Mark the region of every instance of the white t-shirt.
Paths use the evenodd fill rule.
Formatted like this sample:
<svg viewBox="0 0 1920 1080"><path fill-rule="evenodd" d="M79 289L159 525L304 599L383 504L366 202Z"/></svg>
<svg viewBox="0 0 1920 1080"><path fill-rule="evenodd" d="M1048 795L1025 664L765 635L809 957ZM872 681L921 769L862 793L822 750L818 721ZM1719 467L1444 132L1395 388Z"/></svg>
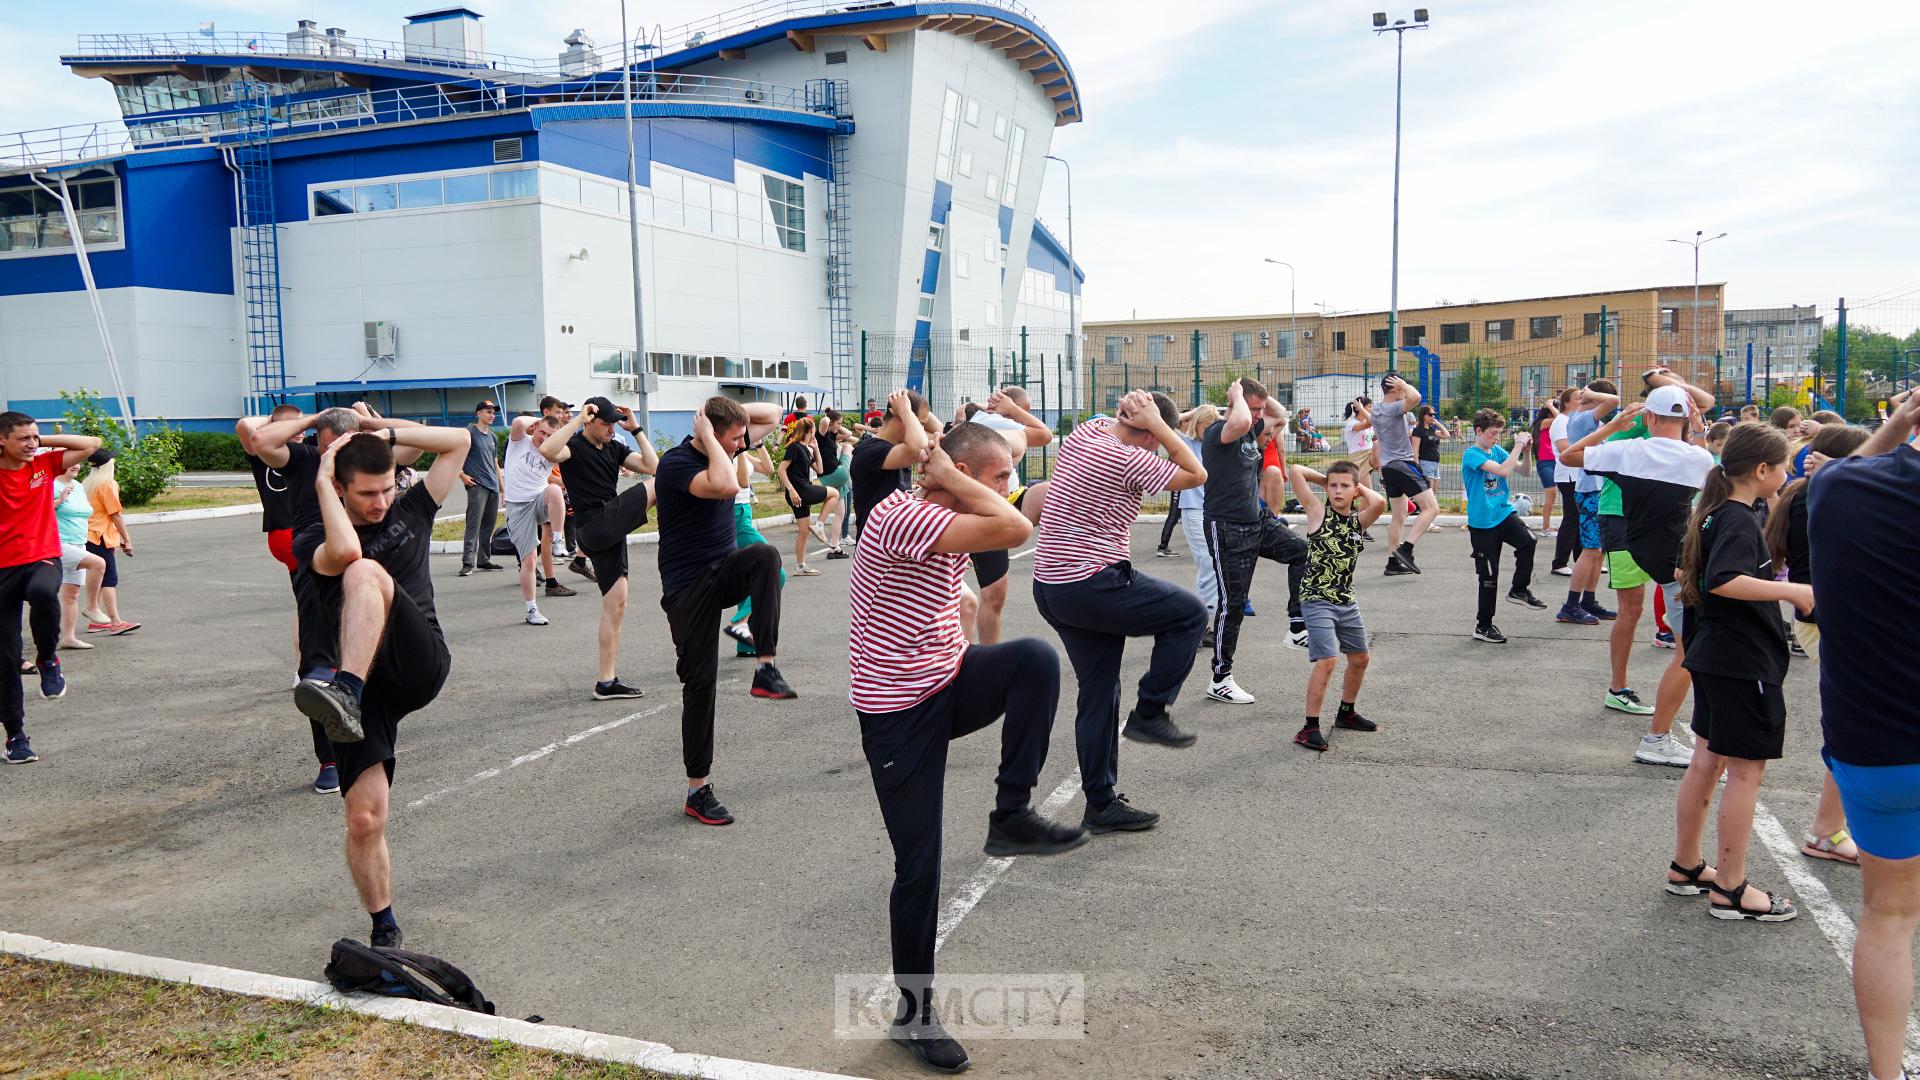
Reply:
<svg viewBox="0 0 1920 1080"><path fill-rule="evenodd" d="M1010 418L989 412L983 408L977 412L968 422L978 424L1001 433L1008 442L1017 464L1026 451L1025 430L1023 425Z"/></svg>
<svg viewBox="0 0 1920 1080"><path fill-rule="evenodd" d="M1563 413L1552 421L1549 428L1549 439L1555 448L1556 456L1554 468L1554 479L1556 484L1574 482L1577 478L1573 469L1559 461L1560 443L1568 438L1568 425L1572 414Z"/></svg>
<svg viewBox="0 0 1920 1080"><path fill-rule="evenodd" d="M1373 445L1373 431L1370 426L1363 429L1359 427L1362 422L1357 416L1346 421L1344 428L1344 438L1349 454L1356 455L1368 451Z"/></svg>
<svg viewBox="0 0 1920 1080"><path fill-rule="evenodd" d="M531 502L542 497L551 475L552 463L539 453L538 444L528 435L515 440L510 436L506 449L502 497L505 502Z"/></svg>
<svg viewBox="0 0 1920 1080"><path fill-rule="evenodd" d="M759 473L756 457L751 454L743 453L735 457L740 489L734 498L735 505L752 505L756 499L752 486L752 478Z"/></svg>

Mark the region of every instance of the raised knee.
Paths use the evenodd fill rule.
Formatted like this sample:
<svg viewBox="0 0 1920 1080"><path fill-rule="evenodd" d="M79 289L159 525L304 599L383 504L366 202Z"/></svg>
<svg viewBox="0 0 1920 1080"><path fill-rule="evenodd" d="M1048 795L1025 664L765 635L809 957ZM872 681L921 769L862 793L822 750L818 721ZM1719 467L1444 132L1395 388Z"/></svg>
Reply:
<svg viewBox="0 0 1920 1080"><path fill-rule="evenodd" d="M393 583L390 575L376 560L362 557L348 564L342 576L343 588L378 588L384 596L391 597Z"/></svg>

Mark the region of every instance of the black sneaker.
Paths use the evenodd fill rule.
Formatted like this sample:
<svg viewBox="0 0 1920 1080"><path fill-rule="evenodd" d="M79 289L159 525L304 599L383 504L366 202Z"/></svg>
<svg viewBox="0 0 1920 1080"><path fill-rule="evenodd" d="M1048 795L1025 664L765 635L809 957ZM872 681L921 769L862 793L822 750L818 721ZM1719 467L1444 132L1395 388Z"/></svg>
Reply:
<svg viewBox="0 0 1920 1080"><path fill-rule="evenodd" d="M1084 828L1065 826L1042 817L1030 807L1024 807L1004 817L997 812L990 814L988 836L983 850L990 856L1049 855L1062 853L1084 845L1090 837Z"/></svg>
<svg viewBox="0 0 1920 1080"><path fill-rule="evenodd" d="M1160 815L1154 812L1141 810L1131 806L1125 795L1117 795L1114 799L1098 809L1089 806L1083 817L1082 827L1092 834L1103 834L1115 831L1143 831L1153 828L1158 822Z"/></svg>
<svg viewBox="0 0 1920 1080"><path fill-rule="evenodd" d="M556 580L548 580L544 587L545 595L549 597L562 597L578 595L576 591L562 584Z"/></svg>
<svg viewBox="0 0 1920 1080"><path fill-rule="evenodd" d="M1317 726L1305 726L1297 733L1293 740L1296 744L1317 752L1324 752L1328 750L1329 746L1321 729Z"/></svg>
<svg viewBox="0 0 1920 1080"><path fill-rule="evenodd" d="M463 578L470 576L474 573L474 569L472 567L462 566L456 575Z"/></svg>
<svg viewBox="0 0 1920 1080"><path fill-rule="evenodd" d="M833 548L828 551L825 557L828 560L842 560L851 558L851 554L840 548Z"/></svg>
<svg viewBox="0 0 1920 1080"><path fill-rule="evenodd" d="M1215 640L1213 632L1209 629L1203 636L1199 646L1202 650L1211 651L1215 648Z"/></svg>
<svg viewBox="0 0 1920 1080"><path fill-rule="evenodd" d="M605 682L596 682L593 692L593 699L598 700L632 699L643 697L642 691L622 683L617 676L613 679Z"/></svg>
<svg viewBox="0 0 1920 1080"><path fill-rule="evenodd" d="M376 947L389 948L398 948L402 946L403 934L397 924L392 926L375 928L370 937L371 944Z"/></svg>
<svg viewBox="0 0 1920 1080"><path fill-rule="evenodd" d="M1360 533L1362 538L1365 543L1371 543L1375 542L1375 539L1369 531L1364 530Z"/></svg>
<svg viewBox="0 0 1920 1080"><path fill-rule="evenodd" d="M1401 542L1396 552L1402 564L1408 569L1417 574L1421 573L1414 558L1414 546L1409 542Z"/></svg>
<svg viewBox="0 0 1920 1080"><path fill-rule="evenodd" d="M1121 734L1131 740L1177 748L1191 747L1196 741L1198 736L1179 728L1172 722L1168 713L1164 711L1143 715L1137 708L1128 717Z"/></svg>
<svg viewBox="0 0 1920 1080"><path fill-rule="evenodd" d="M1528 607L1537 610L1545 610L1548 605L1534 596L1530 591L1520 590L1507 593L1508 602Z"/></svg>
<svg viewBox="0 0 1920 1080"><path fill-rule="evenodd" d="M889 1039L907 1049L922 1063L935 1070L950 1074L963 1073L970 1065L970 1059L962 1046L950 1037L938 1020L930 1018L923 1022L893 1024L889 1031Z"/></svg>
<svg viewBox="0 0 1920 1080"><path fill-rule="evenodd" d="M1508 640L1495 625L1490 623L1476 626L1472 634L1473 640L1498 644L1506 644Z"/></svg>
<svg viewBox="0 0 1920 1080"><path fill-rule="evenodd" d="M477 569L483 571L502 571L506 569L503 565L490 561L477 564Z"/></svg>
<svg viewBox="0 0 1920 1080"><path fill-rule="evenodd" d="M776 667L771 664L762 664L756 669L751 688L751 694L755 697L778 700L788 700L798 698L797 693L785 681Z"/></svg>
<svg viewBox="0 0 1920 1080"><path fill-rule="evenodd" d="M1338 728L1363 732L1373 732L1378 730L1378 725L1356 712L1337 712L1334 721L1334 726Z"/></svg>
<svg viewBox="0 0 1920 1080"><path fill-rule="evenodd" d="M576 555L568 564L569 570L589 580L598 580L590 563L582 556Z"/></svg>
<svg viewBox="0 0 1920 1080"><path fill-rule="evenodd" d="M331 742L357 742L364 738L360 705L348 691L332 682L323 683L311 680L302 680L294 691L294 703L301 713L322 726Z"/></svg>
<svg viewBox="0 0 1920 1080"><path fill-rule="evenodd" d="M1384 572L1384 576L1405 576L1417 574L1416 570L1405 565L1397 554L1389 555Z"/></svg>
<svg viewBox="0 0 1920 1080"><path fill-rule="evenodd" d="M731 824L735 820L733 816L718 800L711 784L707 784L687 796L683 813L705 825L720 826Z"/></svg>

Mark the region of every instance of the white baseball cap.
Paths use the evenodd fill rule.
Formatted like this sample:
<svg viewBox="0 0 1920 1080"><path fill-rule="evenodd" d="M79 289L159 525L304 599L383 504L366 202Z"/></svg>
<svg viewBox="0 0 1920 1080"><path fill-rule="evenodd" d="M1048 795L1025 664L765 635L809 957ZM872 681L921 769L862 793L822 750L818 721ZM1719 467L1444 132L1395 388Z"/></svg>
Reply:
<svg viewBox="0 0 1920 1080"><path fill-rule="evenodd" d="M1645 412L1657 416L1683 418L1689 415L1691 402L1688 393L1677 385L1663 385L1653 390L1647 399Z"/></svg>

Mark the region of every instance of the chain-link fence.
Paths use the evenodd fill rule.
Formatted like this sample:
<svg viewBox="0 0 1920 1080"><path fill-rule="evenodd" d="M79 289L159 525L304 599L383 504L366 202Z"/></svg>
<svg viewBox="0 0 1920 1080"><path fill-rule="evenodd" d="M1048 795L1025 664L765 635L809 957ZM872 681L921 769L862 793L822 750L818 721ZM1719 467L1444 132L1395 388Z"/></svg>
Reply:
<svg viewBox="0 0 1920 1080"><path fill-rule="evenodd" d="M1507 440L1537 445L1545 405L1565 389L1605 377L1637 397L1643 371L1664 366L1715 397L1715 415L1747 405L1841 411L1855 422L1872 422L1879 404L1920 377L1920 283L1862 301L1723 311L1717 302L1593 313L1399 326L1399 347L1389 350L1384 316L1343 316L1259 329L1092 327L1079 351L1062 330L1025 328L952 334L862 334L859 383L862 402L902 386L919 390L944 420L969 401L982 402L995 386L1025 385L1035 413L1061 433L1086 416L1111 413L1119 397L1131 389L1159 390L1185 409L1205 403L1225 407L1230 382L1244 376L1262 383L1292 413L1286 446L1295 459L1316 466L1351 455L1344 426L1349 403L1363 394L1378 400L1380 379L1390 368L1417 386L1443 428L1439 489L1443 502L1464 498L1457 463L1472 438L1471 417L1490 408L1507 420ZM1532 464L1513 476L1513 488L1539 503L1546 492ZM1027 465L1030 480L1045 476L1050 454L1036 451Z"/></svg>

